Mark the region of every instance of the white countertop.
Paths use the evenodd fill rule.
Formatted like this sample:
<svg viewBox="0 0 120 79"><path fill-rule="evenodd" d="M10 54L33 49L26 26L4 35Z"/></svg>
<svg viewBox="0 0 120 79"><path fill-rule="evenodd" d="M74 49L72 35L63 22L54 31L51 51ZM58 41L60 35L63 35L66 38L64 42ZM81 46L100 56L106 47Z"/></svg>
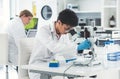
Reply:
<svg viewBox="0 0 120 79"><path fill-rule="evenodd" d="M105 70L109 70L112 69L110 70L115 69L113 70L117 69L116 70L120 69L120 61L115 61L113 62L109 61L107 65L103 65L103 64L95 66L88 67L88 66L81 67L79 66L73 66L70 68L64 73L64 71L72 64L61 65L63 66L53 68L48 66L48 63L42 63L39 65L22 65L21 68L23 69L27 69L32 71L33 72L44 73L56 75L61 76L65 75L78 76L90 76L95 75L100 72Z"/></svg>

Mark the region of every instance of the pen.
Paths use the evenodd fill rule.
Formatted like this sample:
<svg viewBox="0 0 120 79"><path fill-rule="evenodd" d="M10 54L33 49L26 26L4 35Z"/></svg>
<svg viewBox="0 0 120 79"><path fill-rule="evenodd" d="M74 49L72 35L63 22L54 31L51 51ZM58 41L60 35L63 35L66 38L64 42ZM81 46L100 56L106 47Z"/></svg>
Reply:
<svg viewBox="0 0 120 79"><path fill-rule="evenodd" d="M70 58L72 59L67 59L66 62L67 63L71 61L73 61L77 59L78 58Z"/></svg>

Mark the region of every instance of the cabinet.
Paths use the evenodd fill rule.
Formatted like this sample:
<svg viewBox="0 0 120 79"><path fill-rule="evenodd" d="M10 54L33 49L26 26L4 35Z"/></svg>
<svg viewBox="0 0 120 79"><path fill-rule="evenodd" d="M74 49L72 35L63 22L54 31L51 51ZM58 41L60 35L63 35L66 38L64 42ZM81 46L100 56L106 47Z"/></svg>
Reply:
<svg viewBox="0 0 120 79"><path fill-rule="evenodd" d="M69 8L76 12L76 13L79 18L79 22L81 22L81 20L85 23L87 23L84 25L88 26L91 26L93 24L91 22L95 21L94 22L95 26L101 26L101 10L102 12L101 7L101 0L65 0L65 8Z"/></svg>
<svg viewBox="0 0 120 79"><path fill-rule="evenodd" d="M102 0L102 27L108 30L120 30L120 21L119 23L120 19L120 7L119 3L120 5L120 0ZM115 17L115 27L111 28L110 25L110 17L113 16Z"/></svg>
<svg viewBox="0 0 120 79"><path fill-rule="evenodd" d="M85 25L89 25L87 26L91 25L89 22L89 20L93 19L91 20L95 21L95 26L101 26L105 29L112 30L117 30L115 29L119 30L120 28L120 21L119 23L120 19L120 7L119 3L120 5L120 0L65 0L65 8L69 6L67 5L71 5L72 9L73 10L75 11L79 18L79 22L81 18L82 20L83 18L84 22L88 23ZM115 24L116 24L114 28L109 27L109 20L112 15L115 17ZM76 7L74 10L74 6L75 7L77 6L77 10Z"/></svg>

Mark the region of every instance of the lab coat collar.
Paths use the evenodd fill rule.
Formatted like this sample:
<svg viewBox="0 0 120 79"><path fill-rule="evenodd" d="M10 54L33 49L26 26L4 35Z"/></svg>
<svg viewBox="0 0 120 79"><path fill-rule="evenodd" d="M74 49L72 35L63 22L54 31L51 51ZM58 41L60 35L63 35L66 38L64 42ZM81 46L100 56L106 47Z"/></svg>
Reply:
<svg viewBox="0 0 120 79"><path fill-rule="evenodd" d="M51 22L53 23L50 23L49 27L50 25L50 31L54 33L56 33L55 27L54 24L56 22Z"/></svg>
<svg viewBox="0 0 120 79"><path fill-rule="evenodd" d="M60 37L57 33L55 29L55 22L54 22L50 23L49 27L50 25L50 30L52 34L56 35L59 40Z"/></svg>
<svg viewBox="0 0 120 79"><path fill-rule="evenodd" d="M15 17L15 20L20 23L22 23L23 26L25 26L23 23L21 18L19 17Z"/></svg>

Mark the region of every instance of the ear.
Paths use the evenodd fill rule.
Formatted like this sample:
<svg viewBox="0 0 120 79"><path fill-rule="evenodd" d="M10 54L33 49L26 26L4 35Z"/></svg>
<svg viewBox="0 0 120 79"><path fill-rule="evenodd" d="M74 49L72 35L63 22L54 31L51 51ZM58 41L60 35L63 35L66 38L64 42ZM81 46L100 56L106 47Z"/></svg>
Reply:
<svg viewBox="0 0 120 79"><path fill-rule="evenodd" d="M56 22L60 25L64 24L59 20Z"/></svg>
<svg viewBox="0 0 120 79"><path fill-rule="evenodd" d="M59 20L56 22L61 23L61 21Z"/></svg>

